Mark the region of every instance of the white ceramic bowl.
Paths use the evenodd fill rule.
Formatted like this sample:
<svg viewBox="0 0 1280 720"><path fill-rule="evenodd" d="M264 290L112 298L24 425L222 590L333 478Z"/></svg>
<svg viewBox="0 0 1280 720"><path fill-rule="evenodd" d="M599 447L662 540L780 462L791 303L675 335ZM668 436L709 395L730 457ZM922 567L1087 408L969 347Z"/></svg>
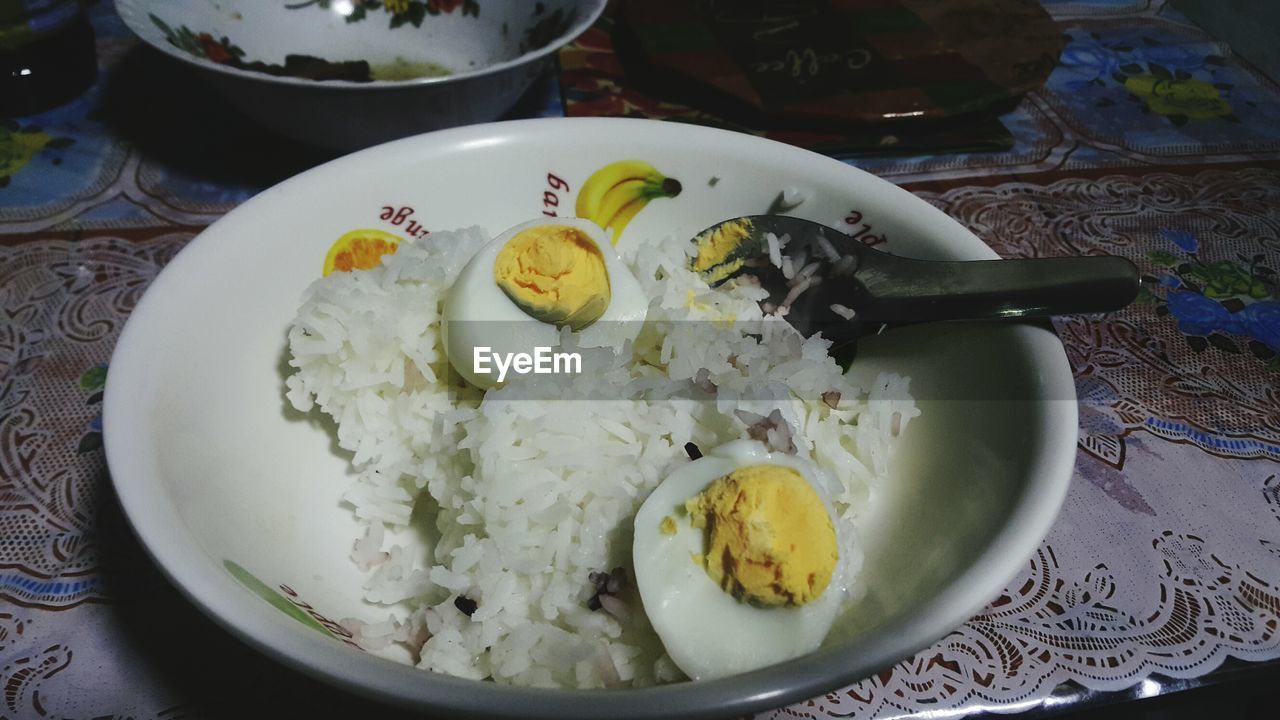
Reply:
<svg viewBox="0 0 1280 720"><path fill-rule="evenodd" d="M341 151L356 149L431 130L493 120L509 109L551 62L554 52L588 28L604 10L604 0L369 0L116 0L117 11L129 28L146 43L197 68L234 105L267 128L307 143ZM401 60L440 65L452 71L448 76L364 82L345 80L320 80L270 74L254 63L283 66L288 55L306 55L331 62L366 61L377 71Z"/></svg>
<svg viewBox="0 0 1280 720"><path fill-rule="evenodd" d="M903 435L893 477L866 532L868 597L842 620L823 649L790 662L727 679L635 690L561 691L519 689L431 674L349 647L323 628L336 618L378 616L360 600L361 575L348 559L357 522L338 500L350 474L324 423L290 410L282 395L287 356L285 334L303 291L319 274L330 243L352 228L375 227L397 233L481 224L494 233L529 218L572 208L578 187L596 168L618 159L641 158L684 185L678 197L653 200L624 231L682 240L723 218L764 211L785 188L807 197L794 214L884 237L894 253L925 258L983 259L994 254L966 229L906 191L829 158L754 137L692 126L633 120L552 119L472 126L410 138L338 159L260 194L200 234L158 277L130 318L112 360L105 401L106 454L122 505L142 541L174 583L213 618L261 650L321 678L381 699L423 708L525 717L610 717L739 715L816 695L879 670L952 630L995 597L1044 537L1063 499L1072 469L1076 437L1075 389L1062 346L1051 331L1026 324L923 326L894 331L864 345L852 371L866 377L884 368L907 373L923 413Z"/></svg>

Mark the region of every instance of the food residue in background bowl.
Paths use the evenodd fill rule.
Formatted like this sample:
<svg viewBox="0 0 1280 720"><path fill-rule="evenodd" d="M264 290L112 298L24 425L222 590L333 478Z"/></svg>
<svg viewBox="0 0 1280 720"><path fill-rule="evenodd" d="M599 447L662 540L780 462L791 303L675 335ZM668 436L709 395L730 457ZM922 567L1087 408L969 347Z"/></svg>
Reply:
<svg viewBox="0 0 1280 720"><path fill-rule="evenodd" d="M429 77L441 77L453 74L453 70L434 62L409 60L398 56L391 62L370 66L372 79L386 81L408 80Z"/></svg>
<svg viewBox="0 0 1280 720"><path fill-rule="evenodd" d="M424 61L413 61L397 56L392 62L374 65L364 60L334 62L308 55L288 54L283 65L254 62L238 62L234 59L224 63L233 67L260 72L271 75L295 77L319 81L342 80L354 82L399 81L430 77L441 77L453 74L450 69L434 62Z"/></svg>
<svg viewBox="0 0 1280 720"><path fill-rule="evenodd" d="M335 61L304 54L286 54L284 65L253 60L245 60L245 52L227 37L216 38L208 32L195 33L183 24L175 28L154 15L149 18L163 33L170 44L194 56L206 59L220 65L277 76L295 77L320 81L341 80L354 82L399 81L452 75L455 71L436 62L413 60L398 56L392 61L374 65L365 60Z"/></svg>

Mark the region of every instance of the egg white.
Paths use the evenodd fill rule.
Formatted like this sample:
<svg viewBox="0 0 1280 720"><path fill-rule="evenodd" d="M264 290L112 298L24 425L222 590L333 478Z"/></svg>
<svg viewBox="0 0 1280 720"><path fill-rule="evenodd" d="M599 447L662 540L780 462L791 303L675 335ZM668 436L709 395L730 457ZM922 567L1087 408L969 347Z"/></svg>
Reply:
<svg viewBox="0 0 1280 720"><path fill-rule="evenodd" d="M579 230L593 242L601 252L610 283L611 299L605 311L598 320L574 334L580 347L611 347L617 350L638 335L647 312L648 300L640 285L600 228L590 221L574 218L544 218L516 225L490 241L466 265L446 295L443 305L443 337L446 354L455 370L471 384L486 390L497 385L497 373L475 373L474 352L477 347L489 347L492 353L532 353L536 347L560 347L560 331L556 326L532 318L510 299L495 281L494 267L498 254L513 237L527 229L549 225L568 226Z"/></svg>
<svg viewBox="0 0 1280 720"><path fill-rule="evenodd" d="M795 469L816 489L836 530L838 547L846 547L830 498L834 496L834 481L809 462L791 455L769 452L762 443L741 439L718 447L699 459L678 467L650 494L636 515L633 554L636 582L646 614L672 660L690 679L699 680L728 676L788 660L820 647L842 607L847 583L847 563L842 551L829 585L819 597L803 606L764 608L742 602L723 590L691 556L706 553L705 529L694 528L683 508L685 501L703 491L711 482L741 467L758 464L780 465ZM676 534L663 536L659 525L667 515L676 520Z"/></svg>

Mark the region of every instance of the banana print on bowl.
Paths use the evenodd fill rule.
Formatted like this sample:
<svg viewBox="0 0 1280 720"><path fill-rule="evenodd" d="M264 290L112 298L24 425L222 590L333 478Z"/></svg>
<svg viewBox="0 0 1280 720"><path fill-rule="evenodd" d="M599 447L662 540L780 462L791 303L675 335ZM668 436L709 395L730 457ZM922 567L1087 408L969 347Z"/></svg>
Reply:
<svg viewBox="0 0 1280 720"><path fill-rule="evenodd" d="M632 159L613 162L596 170L582 186L577 196L575 210L577 217L589 220L612 233L612 242L616 245L628 223L653 199L677 197L683 188L678 180L667 176L645 161Z"/></svg>

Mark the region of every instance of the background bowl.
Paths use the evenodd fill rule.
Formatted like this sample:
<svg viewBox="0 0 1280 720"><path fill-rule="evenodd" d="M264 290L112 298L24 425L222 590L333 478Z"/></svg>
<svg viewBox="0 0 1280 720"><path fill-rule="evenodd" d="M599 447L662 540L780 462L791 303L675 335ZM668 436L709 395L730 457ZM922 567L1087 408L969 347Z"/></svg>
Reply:
<svg viewBox="0 0 1280 720"><path fill-rule="evenodd" d="M995 256L974 234L904 190L829 158L750 136L686 125L619 119L552 119L457 128L395 142L333 161L262 193L204 231L159 275L129 320L112 360L104 410L106 452L121 504L146 548L179 588L214 619L265 652L328 681L389 701L425 708L525 717L626 717L738 715L816 695L874 672L951 631L996 596L1043 539L1062 501L1072 472L1077 425L1074 386L1062 346L1052 331L1026 324L921 326L890 332L864 345L851 372L870 378L881 368L908 373L923 415L910 424L899 445L893 480L874 501L866 534L868 596L840 621L823 649L790 662L727 679L635 690L563 691L520 689L426 673L353 648L333 621L347 616L382 619L359 599L362 576L348 559L358 524L338 499L351 475L324 422L292 411L283 397L287 328L333 241L353 228L379 228L405 236L478 224L494 233L530 218L569 212L581 183L597 168L619 159L643 159L684 185L678 197L653 200L624 231L682 241L719 219L764 211L783 193L803 200L793 213L879 239L894 253L924 258L982 259Z"/></svg>
<svg viewBox="0 0 1280 720"><path fill-rule="evenodd" d="M267 128L307 143L345 152L430 130L493 120L509 109L551 62L554 52L589 27L604 9L604 0L325 0L115 0L118 13L131 30L150 45L197 68L234 105ZM402 63L433 63L452 71L446 76L362 82L343 79L318 80L272 73L282 72L290 55L304 55L334 63L365 61L376 77L405 71ZM360 67L322 68L343 77Z"/></svg>

